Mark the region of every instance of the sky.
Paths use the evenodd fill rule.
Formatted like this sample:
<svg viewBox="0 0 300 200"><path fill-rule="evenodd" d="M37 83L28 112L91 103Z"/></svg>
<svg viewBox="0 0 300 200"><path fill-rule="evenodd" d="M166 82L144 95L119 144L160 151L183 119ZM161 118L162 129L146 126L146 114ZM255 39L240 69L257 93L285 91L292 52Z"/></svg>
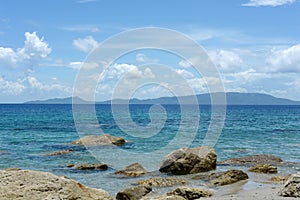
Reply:
<svg viewBox="0 0 300 200"><path fill-rule="evenodd" d="M110 0L94 0L36 1L0 0L0 103L18 103L32 100L69 97L73 95L74 85L81 67L92 51L108 39L117 34L139 28L150 27L156 27L174 30L185 35L195 41L202 47L213 62L220 74L226 92L256 92L269 94L278 97L300 100L300 0L194 0L183 1L175 0L153 0L149 1L131 0L124 1ZM126 96L126 85L134 82L139 79L149 80L166 72L156 66L160 64L169 66L175 74L179 75L197 94L208 92L207 83L209 79L198 74L190 65L189 61L164 51L145 49L130 52L111 63L104 76L99 82L95 92L95 99L100 100L112 99L116 85L122 84L124 92L114 96L121 98ZM144 98L153 98L163 96L170 96L175 93L168 86L168 82L161 81L161 83L150 84L135 90L131 97ZM121 84L120 79L126 79Z"/></svg>

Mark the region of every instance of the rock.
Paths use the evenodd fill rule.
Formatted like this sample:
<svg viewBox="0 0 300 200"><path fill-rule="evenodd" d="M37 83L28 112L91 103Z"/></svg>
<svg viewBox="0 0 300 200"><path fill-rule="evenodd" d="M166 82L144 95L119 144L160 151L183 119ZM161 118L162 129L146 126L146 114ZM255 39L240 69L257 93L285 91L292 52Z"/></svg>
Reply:
<svg viewBox="0 0 300 200"><path fill-rule="evenodd" d="M250 172L260 173L271 174L277 174L278 172L277 167L274 166L270 164L259 164L249 169Z"/></svg>
<svg viewBox="0 0 300 200"><path fill-rule="evenodd" d="M146 195L152 191L152 187L148 185L140 185L138 186L137 186L125 189L117 193L116 199L119 200L139 200Z"/></svg>
<svg viewBox="0 0 300 200"><path fill-rule="evenodd" d="M67 165L67 167L73 167L79 170L96 170L94 169L101 170L106 170L108 169L108 165L103 163L97 163L91 164L83 163L81 164L75 164L77 165L71 164Z"/></svg>
<svg viewBox="0 0 300 200"><path fill-rule="evenodd" d="M108 145L112 145L121 146L125 144L125 139L121 138L123 137L118 137L107 134L104 134L99 136L97 135L93 135L85 136L79 139L72 142L70 143L76 145L94 146Z"/></svg>
<svg viewBox="0 0 300 200"><path fill-rule="evenodd" d="M142 198L141 200L186 200L186 199L180 196L176 195L170 195L164 194L166 195L162 195L153 197L151 196L152 197L148 196L150 197L147 196Z"/></svg>
<svg viewBox="0 0 300 200"><path fill-rule="evenodd" d="M214 174L209 175L209 185L214 186L219 186L231 184L239 181L248 179L248 175L244 172L240 170L229 170L225 172L212 173Z"/></svg>
<svg viewBox="0 0 300 200"><path fill-rule="evenodd" d="M281 163L284 161L280 158L272 155L264 154L260 154L262 155L254 155L230 159L219 162L219 164L226 165L237 165L239 166L248 165L252 166L258 164L276 164Z"/></svg>
<svg viewBox="0 0 300 200"><path fill-rule="evenodd" d="M212 193L211 191L199 188L181 187L180 187L169 193L166 194L171 195L175 195L180 196L187 200L199 199L201 197L209 197L213 195L213 191Z"/></svg>
<svg viewBox="0 0 300 200"><path fill-rule="evenodd" d="M67 154L75 152L74 151L74 149L70 148L72 149L58 151L47 154L49 156L54 156Z"/></svg>
<svg viewBox="0 0 300 200"><path fill-rule="evenodd" d="M291 175L288 179L284 185L284 187L280 190L279 195L282 196L287 197L291 197L300 198L300 172Z"/></svg>
<svg viewBox="0 0 300 200"><path fill-rule="evenodd" d="M53 174L47 172L43 172L27 170L0 170L0 200L12 200L10 199L18 200L30 199L31 200L57 199L72 200L76 199L95 200L112 200L113 198L105 191L101 189L96 189L87 187L73 180L69 179L65 177L60 177Z"/></svg>
<svg viewBox="0 0 300 200"><path fill-rule="evenodd" d="M121 174L127 176L135 176L133 177L141 176L147 173L147 172L143 167L143 166L138 163L134 163L128 166L123 169L116 172L114 173L117 174Z"/></svg>
<svg viewBox="0 0 300 200"><path fill-rule="evenodd" d="M290 176L291 175L286 175L288 176L273 176L270 180L273 182L286 182Z"/></svg>
<svg viewBox="0 0 300 200"><path fill-rule="evenodd" d="M217 157L216 153L214 149L210 147L198 147L194 148L182 148L178 150L174 151L170 154L166 156L162 162L161 166L159 170L161 172L169 173L177 175L181 175L190 174L209 171L215 169L216 169L216 163Z"/></svg>
<svg viewBox="0 0 300 200"><path fill-rule="evenodd" d="M177 185L183 185L188 184L188 181L184 180L185 179L173 178L169 178L156 177L152 178L143 180L141 180L136 184L143 185L149 185L153 187L167 187Z"/></svg>

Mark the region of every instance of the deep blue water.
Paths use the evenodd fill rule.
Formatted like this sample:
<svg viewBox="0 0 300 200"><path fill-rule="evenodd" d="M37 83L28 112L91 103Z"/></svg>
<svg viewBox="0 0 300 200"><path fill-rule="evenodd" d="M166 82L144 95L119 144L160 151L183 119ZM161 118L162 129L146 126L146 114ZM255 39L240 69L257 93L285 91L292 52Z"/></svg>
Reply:
<svg viewBox="0 0 300 200"><path fill-rule="evenodd" d="M65 175L93 187L100 187L105 189L118 188L133 180L127 179L118 179L118 184L114 183L113 170L123 165L120 158L120 166L111 166L110 170L103 172L80 172L65 167L69 163L92 162L98 162L89 151L82 147L72 146L70 142L79 138L74 123L72 109L72 105L17 105L1 104L0 109L0 168L15 167L45 171L49 171L59 175ZM300 106L228 106L226 112L226 118L223 130L215 146L218 156L218 160L235 157L263 153L276 155L290 162L300 162ZM100 123L90 130L97 129L109 134L121 136L130 142L122 148L126 151L138 153L150 152L158 150L175 140L179 128L185 125L186 140L191 141L189 146L197 146L201 145L209 126L211 114L211 106L200 106L200 120L196 135L190 138L190 132L194 128L188 126L198 117L192 108L182 115L179 105L164 105L167 115L162 128L158 133L148 138L138 137L121 129L116 122L112 114L110 105L96 105L97 118ZM144 127L151 123L149 112L150 105L130 105L130 117L135 124ZM74 147L75 153L59 156L47 156L47 153ZM161 114L158 110L152 117L160 120ZM179 146L184 143L184 139L174 142ZM151 163L151 156L146 156L142 158ZM122 109L115 114L122 116ZM118 155L113 155L111 159L118 159ZM127 158L131 161L141 161L133 158ZM89 131L85 134L97 134ZM138 134L140 130L132 130Z"/></svg>

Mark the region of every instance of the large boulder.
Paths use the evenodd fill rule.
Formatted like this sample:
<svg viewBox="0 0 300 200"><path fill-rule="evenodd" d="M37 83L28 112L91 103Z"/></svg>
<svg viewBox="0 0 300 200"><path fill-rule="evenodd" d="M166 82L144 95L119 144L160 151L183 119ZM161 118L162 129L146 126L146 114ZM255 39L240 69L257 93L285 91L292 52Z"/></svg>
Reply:
<svg viewBox="0 0 300 200"><path fill-rule="evenodd" d="M284 186L279 193L280 196L289 197L291 197L300 198L300 172L291 175L284 185Z"/></svg>
<svg viewBox="0 0 300 200"><path fill-rule="evenodd" d="M72 200L76 199L95 200L112 200L113 198L105 191L101 189L95 189L87 187L73 180L69 179L65 177L60 177L50 173L44 172L35 171L27 170L0 170L0 200L12 200L10 199L18 200L31 199L29 200L57 199Z"/></svg>
<svg viewBox="0 0 300 200"><path fill-rule="evenodd" d="M213 173L210 175L209 176L209 185L212 186L219 186L231 184L239 181L248 179L248 175L244 172L240 170L230 170L223 172Z"/></svg>
<svg viewBox="0 0 300 200"><path fill-rule="evenodd" d="M70 143L76 145L94 146L108 145L112 145L121 146L125 144L125 139L121 137L118 137L107 134L102 134L104 135L93 135L85 136L79 139L72 142Z"/></svg>
<svg viewBox="0 0 300 200"><path fill-rule="evenodd" d="M139 200L146 195L152 191L152 187L148 185L138 185L140 186L136 186L128 188L127 188L117 193L116 199L119 200Z"/></svg>
<svg viewBox="0 0 300 200"><path fill-rule="evenodd" d="M135 176L133 177L141 176L147 173L147 170L143 168L143 166L138 163L134 163L130 165L121 170L115 172L115 174L119 174L127 176Z"/></svg>
<svg viewBox="0 0 300 200"><path fill-rule="evenodd" d="M219 162L219 164L226 165L233 165L240 166L249 165L251 166L259 164L280 164L284 161L280 158L272 155L266 154L262 154L258 155L254 155L242 157L229 159L225 160Z"/></svg>
<svg viewBox="0 0 300 200"><path fill-rule="evenodd" d="M178 185L185 185L189 182L183 179L177 178L166 177L168 178L156 177L155 177L147 179L138 181L137 185L149 185L153 187L166 187Z"/></svg>
<svg viewBox="0 0 300 200"><path fill-rule="evenodd" d="M191 200L198 199L202 197L209 197L213 195L213 192L210 191L205 189L199 188L184 187L180 187L169 193L167 194L170 195L175 195L180 196L187 200Z"/></svg>
<svg viewBox="0 0 300 200"><path fill-rule="evenodd" d="M273 174L277 174L278 172L277 167L274 166L270 164L259 164L255 166L250 168L249 171L252 172L258 173Z"/></svg>
<svg viewBox="0 0 300 200"><path fill-rule="evenodd" d="M182 148L178 150L174 151L165 157L161 165L159 170L160 172L169 173L177 175L193 174L194 173L204 172L216 169L216 165L217 157L216 153L214 149L210 147L196 147L194 148Z"/></svg>

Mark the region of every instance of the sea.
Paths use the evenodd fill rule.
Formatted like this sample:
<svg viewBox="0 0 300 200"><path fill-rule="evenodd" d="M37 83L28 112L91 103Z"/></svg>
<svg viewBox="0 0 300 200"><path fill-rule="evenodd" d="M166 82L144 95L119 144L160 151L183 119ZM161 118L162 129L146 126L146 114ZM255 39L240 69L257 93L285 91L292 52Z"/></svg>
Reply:
<svg viewBox="0 0 300 200"><path fill-rule="evenodd" d="M130 105L127 114L122 115L122 105L113 112L111 105L95 105L94 107L97 123L90 124L93 128L84 130L84 135L101 134L106 133L125 138L127 142L123 147L116 147L106 146L98 148L90 148L82 146L75 146L70 143L83 136L82 131L76 125L72 105L56 104L0 104L0 168L17 168L44 171L71 178L91 187L104 189L114 195L121 189L136 183L140 179L155 176L168 176L158 173L159 161L175 147L193 147L203 145L204 138L208 133L209 127L213 125L211 121L212 115L212 108L208 105L197 106L199 113L192 108L183 114L180 105L161 105L159 109L152 109L153 105ZM212 144L218 155L218 161L230 158L258 154L271 154L282 158L287 163L300 163L300 106L265 106L227 105L225 113L225 118L219 133L215 133L216 137ZM153 173L149 176L137 178L125 178L114 174L114 172L133 162L138 162ZM105 171L82 171L67 167L68 164L85 163L98 163L103 161L109 165L109 169ZM290 173L300 170L298 164L291 167L281 167L279 172ZM52 152L69 149L74 148L74 153L55 156L48 156ZM131 133L124 125L127 121L133 128ZM225 170L226 166L217 166L221 170ZM124 117L121 124L119 116ZM89 126L89 122L87 120L85 125ZM184 135L177 137L179 133ZM201 185L199 180L196 184Z"/></svg>

